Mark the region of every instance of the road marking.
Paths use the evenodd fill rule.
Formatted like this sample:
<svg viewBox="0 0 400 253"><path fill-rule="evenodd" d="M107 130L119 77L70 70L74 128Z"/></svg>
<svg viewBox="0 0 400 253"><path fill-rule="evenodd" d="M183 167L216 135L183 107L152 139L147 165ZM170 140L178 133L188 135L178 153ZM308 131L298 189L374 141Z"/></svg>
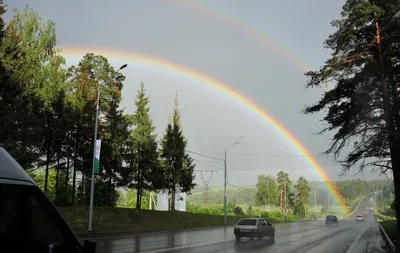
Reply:
<svg viewBox="0 0 400 253"><path fill-rule="evenodd" d="M202 243L192 244L185 245L174 247L161 249L148 251L144 251L141 253L158 253L165 252L182 249L190 248L195 247L206 246L220 243L230 241L228 240L220 240L218 241L206 242Z"/></svg>
<svg viewBox="0 0 400 253"><path fill-rule="evenodd" d="M360 239L361 237L369 227L368 225L357 238L352 244L350 247L346 252L347 253L351 253L353 249L354 247L355 249L355 246Z"/></svg>

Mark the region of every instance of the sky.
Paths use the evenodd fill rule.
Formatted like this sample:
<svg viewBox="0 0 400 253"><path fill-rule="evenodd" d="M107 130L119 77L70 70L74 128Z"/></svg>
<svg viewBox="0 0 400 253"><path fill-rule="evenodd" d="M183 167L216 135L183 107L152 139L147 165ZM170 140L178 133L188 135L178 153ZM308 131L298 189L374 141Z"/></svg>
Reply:
<svg viewBox="0 0 400 253"><path fill-rule="evenodd" d="M89 53L98 48L116 69L125 62L129 66L121 71L127 77L124 84L122 105L127 113L135 113L134 102L140 82L144 83L151 100L151 115L160 137L164 131L173 108L175 91L179 94L179 106L184 134L188 140L188 150L205 155L191 154L197 165L195 170L215 170L210 185L223 185L223 162L206 156L223 159L225 148L243 136L239 144L228 148L227 157L228 181L231 185L243 186L255 185L259 174L275 176L280 170L285 170L294 181L302 176L309 180L321 179L299 153L296 148L266 121L239 101L211 87L207 82L186 76L181 73L133 59L127 61L115 54L109 54L110 50L144 55L165 60L193 70L226 84L244 95L282 124L309 152L320 164L331 180L362 179L368 180L381 177L368 171L354 176L356 168L346 176L339 176L342 167L330 156L321 156L322 152L328 148L333 133L315 135L323 126L321 120L324 114L304 115L300 112L305 106L317 102L325 88L305 90L306 80L304 71L317 69L329 58L330 52L321 44L334 30L329 23L339 16L345 0L310 0L306 1L262 0L243 1L237 0L192 1L188 0L124 0L108 1L104 0L66 1L42 0L5 0L9 10L16 8L20 9L28 4L46 20L51 19L56 22L58 40L60 49L77 48ZM66 55L68 64L77 64L80 57ZM200 174L196 171L196 183L203 185ZM208 178L209 172L204 172L204 177ZM11 18L11 11L5 17Z"/></svg>

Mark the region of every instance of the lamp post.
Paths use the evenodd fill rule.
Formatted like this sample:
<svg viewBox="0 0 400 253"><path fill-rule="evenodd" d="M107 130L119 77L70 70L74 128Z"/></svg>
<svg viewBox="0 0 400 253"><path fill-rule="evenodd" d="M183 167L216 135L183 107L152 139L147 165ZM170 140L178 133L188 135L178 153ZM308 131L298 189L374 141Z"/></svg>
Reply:
<svg viewBox="0 0 400 253"><path fill-rule="evenodd" d="M225 148L224 165L224 225L228 224L227 223L226 211L227 199L226 193L227 181L227 149L232 146L239 144L240 142L239 140L243 138L243 136L242 136L238 138L237 141Z"/></svg>
<svg viewBox="0 0 400 253"><path fill-rule="evenodd" d="M96 150L96 146L98 130L99 107L101 85L104 85L104 80L102 83L98 85L97 92L96 111L95 122L94 137L93 154L92 167L91 182L90 199L89 214L88 231L91 232L92 230L92 218L93 212L94 192L94 188L95 172ZM127 67L127 64L123 64L117 71L118 72L123 69ZM113 81L118 79L121 77L120 76L116 78L113 78Z"/></svg>

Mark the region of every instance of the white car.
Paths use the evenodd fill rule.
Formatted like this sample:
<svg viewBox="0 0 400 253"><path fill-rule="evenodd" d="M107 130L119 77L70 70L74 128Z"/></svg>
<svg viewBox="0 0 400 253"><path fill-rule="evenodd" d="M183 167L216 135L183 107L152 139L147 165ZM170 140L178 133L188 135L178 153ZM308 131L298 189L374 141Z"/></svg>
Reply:
<svg viewBox="0 0 400 253"><path fill-rule="evenodd" d="M364 221L364 217L360 215L359 214L356 218L356 221Z"/></svg>

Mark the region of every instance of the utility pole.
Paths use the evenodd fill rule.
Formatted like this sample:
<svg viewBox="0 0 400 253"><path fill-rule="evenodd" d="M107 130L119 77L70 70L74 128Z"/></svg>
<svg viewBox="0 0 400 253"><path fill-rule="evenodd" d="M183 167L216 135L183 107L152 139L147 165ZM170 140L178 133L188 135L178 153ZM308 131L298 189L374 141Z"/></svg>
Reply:
<svg viewBox="0 0 400 253"><path fill-rule="evenodd" d="M240 143L238 140L243 138L243 136L242 136L238 138L236 142L232 144L225 148L224 165L224 225L228 224L227 223L227 219L226 215L227 209L226 211L227 203L226 189L227 185L227 149L232 146L236 145Z"/></svg>
<svg viewBox="0 0 400 253"><path fill-rule="evenodd" d="M327 207L328 211L328 214L326 215L330 215L330 195L328 194L327 202L328 208Z"/></svg>
<svg viewBox="0 0 400 253"><path fill-rule="evenodd" d="M216 170L200 170L201 174L201 178L205 186L204 199L204 205L209 205L209 194L208 196L209 188L209 183L211 182L213 175L213 173L214 171L217 172ZM203 171L206 172L211 172L210 177L206 180L203 175Z"/></svg>

